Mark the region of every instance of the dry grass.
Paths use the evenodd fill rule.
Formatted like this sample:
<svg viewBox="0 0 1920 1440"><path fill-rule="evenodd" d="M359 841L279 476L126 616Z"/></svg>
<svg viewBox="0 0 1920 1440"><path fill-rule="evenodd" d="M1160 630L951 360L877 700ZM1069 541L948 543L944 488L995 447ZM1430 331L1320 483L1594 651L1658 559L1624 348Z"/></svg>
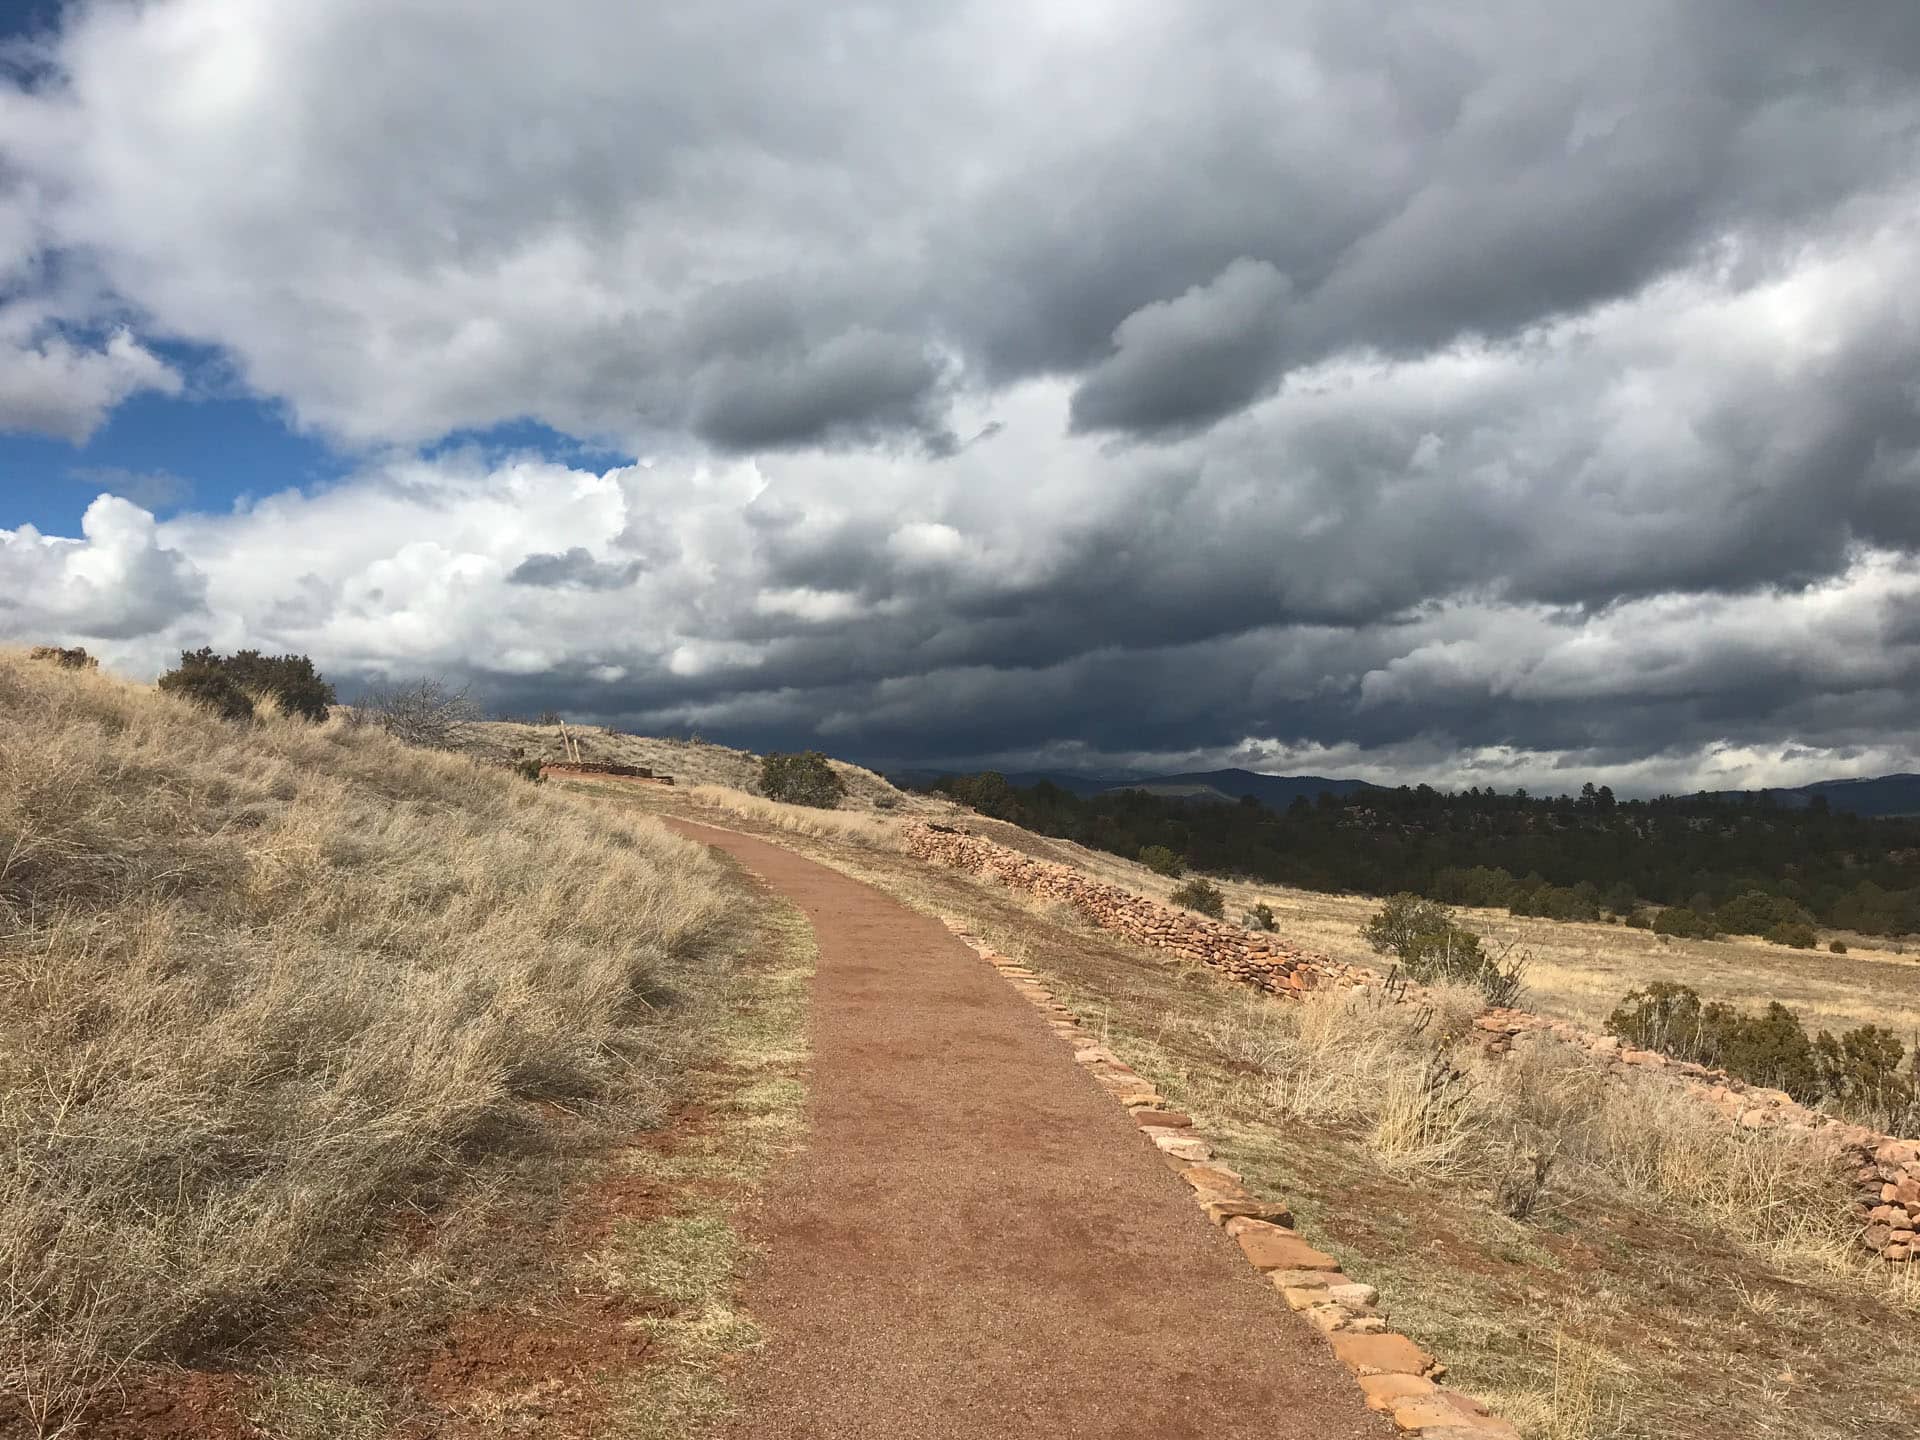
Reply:
<svg viewBox="0 0 1920 1440"><path fill-rule="evenodd" d="M701 810L713 812L715 821L744 820L784 834L844 840L856 844L896 850L902 848L902 819L868 811L807 807L770 800L727 787L703 785L687 788L684 793L694 819Z"/></svg>
<svg viewBox="0 0 1920 1440"><path fill-rule="evenodd" d="M1199 1090L1195 1102L1235 1123L1269 1123L1289 1117L1350 1127L1387 1174L1444 1178L1498 1195L1546 1156L1549 1195L1630 1194L1723 1227L1743 1243L1782 1248L1791 1255L1844 1252L1853 1230L1846 1210L1850 1194L1836 1148L1820 1137L1789 1131L1744 1131L1727 1124L1663 1076L1634 1072L1615 1080L1582 1052L1546 1036L1535 1036L1506 1059L1491 1058L1466 1039L1467 1022L1480 1004L1473 992L1453 987L1419 1003L1395 1003L1376 991L1321 991L1296 1004L1248 995L1168 1022L1170 1038L1183 1026L1198 1026L1205 1048L1228 1059L1232 1078Z"/></svg>
<svg viewBox="0 0 1920 1440"><path fill-rule="evenodd" d="M458 757L407 750L375 733L281 721L245 728L216 722L149 689L0 654L0 1148L0 1411L25 1409L43 1432L134 1359L198 1360L281 1334L311 1306L384 1213L457 1186L524 1125L530 1101L546 1098L588 1112L616 1083L628 1094L660 1057L645 1025L649 993L704 963L725 932L730 875L704 851L648 825Z"/></svg>

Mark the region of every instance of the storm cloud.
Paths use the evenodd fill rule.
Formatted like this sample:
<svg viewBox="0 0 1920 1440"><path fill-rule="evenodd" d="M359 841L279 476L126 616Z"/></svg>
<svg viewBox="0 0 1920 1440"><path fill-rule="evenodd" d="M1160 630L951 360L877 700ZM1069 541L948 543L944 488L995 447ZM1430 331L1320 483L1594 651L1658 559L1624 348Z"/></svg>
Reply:
<svg viewBox="0 0 1920 1440"><path fill-rule="evenodd" d="M607 2L467 10L426 3L164 0L72 8L0 85L0 426L82 440L127 395L186 384L156 346L190 342L356 464L345 482L155 524L116 511L71 542L1 531L0 630L94 641L136 669L191 640L305 649L340 674L457 673L506 708L549 709L908 763L1253 764L1524 783L1585 768L1628 789L1911 765L1920 467L1920 13L1903 0L1699 0L1254 3L826 7L742 0L672 11ZM595 472L522 456L421 455L444 437L528 419L637 459ZM76 581L115 566L140 593L118 603Z"/></svg>

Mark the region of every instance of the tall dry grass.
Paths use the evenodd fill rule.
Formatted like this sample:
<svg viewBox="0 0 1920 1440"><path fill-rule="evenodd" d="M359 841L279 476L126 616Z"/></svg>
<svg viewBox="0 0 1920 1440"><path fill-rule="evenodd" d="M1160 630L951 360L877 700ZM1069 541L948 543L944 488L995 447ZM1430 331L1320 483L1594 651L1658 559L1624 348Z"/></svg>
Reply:
<svg viewBox="0 0 1920 1440"><path fill-rule="evenodd" d="M717 785L693 785L679 790L692 809L714 811L716 823L731 815L783 832L813 838L836 839L871 847L902 850L901 822L869 811L826 809L778 802L729 787Z"/></svg>
<svg viewBox="0 0 1920 1440"><path fill-rule="evenodd" d="M1843 1255L1850 1232L1849 1191L1837 1151L1824 1137L1793 1131L1746 1131L1732 1125L1664 1077L1636 1072L1613 1077L1582 1052L1542 1035L1505 1058L1489 1057L1465 1038L1479 997L1464 987L1438 987L1420 1001L1396 1002L1378 991L1320 991L1298 1004L1243 998L1224 1014L1198 1021L1210 1046L1258 1079L1206 1100L1251 1121L1286 1114L1353 1129L1388 1172L1439 1176L1486 1189L1497 1204L1517 1210L1602 1189L1679 1210L1765 1249L1802 1255ZM1543 1156L1548 1166L1544 1186L1530 1180Z"/></svg>
<svg viewBox="0 0 1920 1440"><path fill-rule="evenodd" d="M134 1359L191 1360L289 1325L387 1210L454 1185L545 1096L589 1104L650 1059L638 1024L653 991L721 950L728 878L707 853L662 831L458 757L407 749L371 730L274 720L250 727L220 722L150 689L0 653L0 1403L49 1433Z"/></svg>

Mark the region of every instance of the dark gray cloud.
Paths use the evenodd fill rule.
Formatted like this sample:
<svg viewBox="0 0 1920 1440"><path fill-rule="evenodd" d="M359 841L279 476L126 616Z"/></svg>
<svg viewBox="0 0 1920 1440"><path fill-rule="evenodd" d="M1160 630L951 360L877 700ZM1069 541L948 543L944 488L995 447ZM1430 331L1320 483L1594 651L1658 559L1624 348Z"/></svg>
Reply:
<svg viewBox="0 0 1920 1440"><path fill-rule="evenodd" d="M1114 333L1115 353L1084 377L1072 401L1072 422L1076 429L1154 431L1190 427L1235 412L1272 387L1284 359L1284 321L1291 285L1270 263L1236 260L1208 283L1194 287L1176 299L1144 306L1124 319Z"/></svg>
<svg viewBox="0 0 1920 1440"><path fill-rule="evenodd" d="M586 547L572 547L563 553L537 553L526 556L506 575L509 584L547 588L577 588L591 590L618 590L631 585L645 567L638 560L621 563L596 560Z"/></svg>

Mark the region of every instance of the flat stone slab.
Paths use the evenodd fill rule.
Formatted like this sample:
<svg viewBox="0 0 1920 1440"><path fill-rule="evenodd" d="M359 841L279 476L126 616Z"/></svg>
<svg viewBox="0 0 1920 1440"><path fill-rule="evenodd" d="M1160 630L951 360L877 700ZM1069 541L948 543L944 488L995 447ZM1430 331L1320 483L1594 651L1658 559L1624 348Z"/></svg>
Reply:
<svg viewBox="0 0 1920 1440"><path fill-rule="evenodd" d="M1294 1218L1289 1208L1282 1203L1247 1199L1215 1199L1202 1196L1201 1203L1208 1217L1214 1224L1226 1227L1236 1218L1260 1221L1291 1229Z"/></svg>
<svg viewBox="0 0 1920 1440"><path fill-rule="evenodd" d="M1363 1334L1337 1332L1330 1337L1335 1354L1357 1376L1400 1374L1420 1376L1439 1373L1439 1368L1433 1356L1405 1337L1397 1334Z"/></svg>
<svg viewBox="0 0 1920 1440"><path fill-rule="evenodd" d="M1438 1389L1436 1383L1422 1376L1396 1373L1359 1376L1358 1382L1370 1408L1386 1412L1409 1399L1435 1394Z"/></svg>
<svg viewBox="0 0 1920 1440"><path fill-rule="evenodd" d="M1241 1176L1223 1166L1182 1164L1178 1168L1181 1175L1202 1197L1211 1198L1245 1200L1250 1198L1241 1183Z"/></svg>
<svg viewBox="0 0 1920 1440"><path fill-rule="evenodd" d="M1244 1230L1234 1238L1249 1261L1261 1271L1296 1270L1334 1271L1340 1269L1339 1261L1309 1244L1291 1231L1268 1225Z"/></svg>
<svg viewBox="0 0 1920 1440"><path fill-rule="evenodd" d="M1191 1116L1182 1112L1158 1109L1142 1109L1133 1111L1135 1122L1142 1127L1152 1126L1174 1128L1182 1128L1191 1127L1194 1123Z"/></svg>
<svg viewBox="0 0 1920 1440"><path fill-rule="evenodd" d="M1177 1158L1191 1162L1205 1161L1211 1158L1214 1153L1211 1146L1204 1141L1178 1130L1161 1131L1157 1133L1150 1129L1143 1129L1143 1133L1150 1135L1155 1145L1164 1152Z"/></svg>

